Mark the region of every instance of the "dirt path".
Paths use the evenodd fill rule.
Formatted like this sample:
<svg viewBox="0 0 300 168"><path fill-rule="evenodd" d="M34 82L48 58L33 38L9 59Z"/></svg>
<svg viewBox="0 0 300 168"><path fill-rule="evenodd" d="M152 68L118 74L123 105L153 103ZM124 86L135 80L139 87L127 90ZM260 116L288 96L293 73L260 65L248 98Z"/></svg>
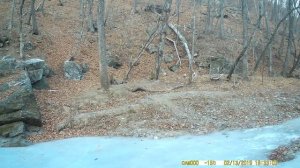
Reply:
<svg viewBox="0 0 300 168"><path fill-rule="evenodd" d="M181 84L175 84L153 81L142 81L135 83L112 86L109 92L93 89L87 92L84 92L70 99L68 104L54 107L49 104L45 106L51 114L44 112L44 130L41 134L30 136L30 140L37 141L85 135L114 135L157 138L164 137L190 134L199 135L222 130L230 130L244 128L251 128L277 124L300 116L300 92L296 90L298 81L291 82L293 87L289 85L282 86L281 90L275 90L268 86L269 90L262 86L248 91L246 86L240 90L215 89L208 91L198 88L196 84L192 86L176 87ZM229 83L225 83L219 87L226 87ZM140 91L132 88L145 88ZM56 112L53 108L59 109ZM253 84L253 81L247 84Z"/></svg>

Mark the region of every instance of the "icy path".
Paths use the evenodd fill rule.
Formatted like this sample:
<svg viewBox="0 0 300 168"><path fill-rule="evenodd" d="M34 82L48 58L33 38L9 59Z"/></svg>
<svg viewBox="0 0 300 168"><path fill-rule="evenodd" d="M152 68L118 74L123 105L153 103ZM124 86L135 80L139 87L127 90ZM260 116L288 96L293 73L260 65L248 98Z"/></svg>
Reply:
<svg viewBox="0 0 300 168"><path fill-rule="evenodd" d="M3 168L165 168L188 167L196 167L194 166L181 166L182 160L267 160L266 155L270 150L275 148L279 145L287 143L294 138L300 137L300 119L295 119L280 125L254 129L216 133L203 136L188 136L173 138L168 138L156 140L150 139L111 137L89 137L75 138L49 142L34 145L22 148L0 148L0 167ZM295 159L288 162L282 163L274 167L287 168L300 168L300 152ZM213 166L198 166L201 167L215 167ZM235 168L240 166L231 166Z"/></svg>

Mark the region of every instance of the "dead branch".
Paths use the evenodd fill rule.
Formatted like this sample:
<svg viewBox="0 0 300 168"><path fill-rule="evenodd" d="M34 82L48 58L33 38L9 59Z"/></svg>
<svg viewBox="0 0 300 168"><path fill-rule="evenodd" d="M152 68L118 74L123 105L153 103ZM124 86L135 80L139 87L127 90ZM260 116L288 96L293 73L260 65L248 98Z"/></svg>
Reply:
<svg viewBox="0 0 300 168"><path fill-rule="evenodd" d="M177 57L178 57L178 62L176 63L177 65L179 61L179 63L180 67L181 65L181 59L178 52L176 41L173 40L167 37L166 38L166 39L172 42L176 51Z"/></svg>
<svg viewBox="0 0 300 168"><path fill-rule="evenodd" d="M177 35L184 46L186 52L189 60L189 72L191 77L194 73L192 69L193 59L193 58L189 49L188 44L186 39L180 32L173 24L169 23L168 25L176 34Z"/></svg>

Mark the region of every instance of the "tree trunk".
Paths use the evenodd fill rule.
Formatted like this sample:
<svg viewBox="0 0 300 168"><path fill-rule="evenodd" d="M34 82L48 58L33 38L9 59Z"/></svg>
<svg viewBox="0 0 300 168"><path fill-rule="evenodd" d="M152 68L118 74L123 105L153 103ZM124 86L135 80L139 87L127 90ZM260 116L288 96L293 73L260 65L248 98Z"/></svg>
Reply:
<svg viewBox="0 0 300 168"><path fill-rule="evenodd" d="M220 8L219 6L220 10L219 8L220 13L219 11L220 16L219 31L219 36L222 40L224 37L224 6L225 0L220 0Z"/></svg>
<svg viewBox="0 0 300 168"><path fill-rule="evenodd" d="M191 56L192 58L191 57L192 61L195 54L195 44L196 28L196 14L195 16L196 11L195 6L196 8L196 0L194 0L193 9L193 29L192 44L192 52ZM193 73L192 68L193 67L189 66L189 79L188 84L191 84L193 79Z"/></svg>
<svg viewBox="0 0 300 168"><path fill-rule="evenodd" d="M247 46L248 38L248 23L247 6L247 0L242 0L242 11L243 27L243 47L245 48ZM242 68L242 75L245 80L248 76L248 58L247 53L246 51L243 57Z"/></svg>
<svg viewBox="0 0 300 168"><path fill-rule="evenodd" d="M289 60L290 58L292 46L293 30L293 20L294 18L291 13L289 16L288 22L289 20L289 30L288 39L287 52L283 66L283 73L282 73L284 77L287 77L288 73ZM291 11L293 3L292 0L288 0L288 11Z"/></svg>
<svg viewBox="0 0 300 168"><path fill-rule="evenodd" d="M211 0L208 0L207 11L206 21L205 28L205 33L211 33L211 28L212 30L211 25L211 21L212 23L211 18Z"/></svg>
<svg viewBox="0 0 300 168"><path fill-rule="evenodd" d="M268 14L266 10L267 5L267 1L265 0L263 2L264 15L265 19L266 29L267 39L269 40L270 38L270 34L271 36L270 32L269 19ZM269 46L268 50L269 60L269 76L271 76L273 72L273 68L272 66L273 62L272 53L272 42Z"/></svg>
<svg viewBox="0 0 300 168"><path fill-rule="evenodd" d="M23 50L24 46L23 35L23 9L25 0L21 0L20 9L19 24L19 28L20 44L20 57L21 59L25 59L24 57Z"/></svg>
<svg viewBox="0 0 300 168"><path fill-rule="evenodd" d="M11 11L10 20L8 28L9 32L10 30L10 36L12 33L12 31L14 19L15 5L15 0L12 0L11 3Z"/></svg>
<svg viewBox="0 0 300 168"><path fill-rule="evenodd" d="M35 8L35 4L36 0L32 0L31 2L31 6L32 20L32 27L33 33L34 35L38 35L39 33L37 24L36 15Z"/></svg>
<svg viewBox="0 0 300 168"><path fill-rule="evenodd" d="M171 10L171 8L172 0L165 0L164 8L163 11L162 15L160 19L161 24L160 25L160 41L158 50L158 54L156 58L156 69L155 78L157 81L159 77L160 69L161 59L163 58L164 50L165 41L166 33L166 29L168 24L169 14Z"/></svg>
<svg viewBox="0 0 300 168"><path fill-rule="evenodd" d="M98 30L99 28L98 35L98 41L99 56L100 74L101 86L104 90L108 90L110 85L109 81L108 72L108 64L106 52L106 44L105 29L104 25L105 15L105 0L99 0L98 5Z"/></svg>
<svg viewBox="0 0 300 168"><path fill-rule="evenodd" d="M133 14L137 13L137 8L136 10L137 6L137 0L132 0L132 8L131 13Z"/></svg>
<svg viewBox="0 0 300 168"><path fill-rule="evenodd" d="M92 12L93 6L93 0L87 0L88 4L88 30L91 32L95 32L93 17L93 10Z"/></svg>

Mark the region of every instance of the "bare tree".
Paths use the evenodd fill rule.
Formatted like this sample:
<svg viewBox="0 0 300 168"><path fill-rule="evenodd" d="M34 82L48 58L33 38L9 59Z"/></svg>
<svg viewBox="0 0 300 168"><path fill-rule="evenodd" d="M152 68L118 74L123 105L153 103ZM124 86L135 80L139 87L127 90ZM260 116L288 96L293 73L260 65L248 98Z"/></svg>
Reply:
<svg viewBox="0 0 300 168"><path fill-rule="evenodd" d="M105 17L105 0L99 0L98 5L98 40L99 56L100 74L101 85L103 89L108 90L110 85L109 81L108 72L108 64L106 52L106 40L104 23Z"/></svg>
<svg viewBox="0 0 300 168"><path fill-rule="evenodd" d="M93 18L93 0L87 0L88 4L88 31L93 32L95 32L95 30Z"/></svg>
<svg viewBox="0 0 300 168"><path fill-rule="evenodd" d="M211 9L211 5L212 7L211 2L213 1L209 0L208 0L207 11L206 21L205 28L205 33L211 33L212 28L212 24Z"/></svg>
<svg viewBox="0 0 300 168"><path fill-rule="evenodd" d="M220 0L219 9L220 20L219 27L219 36L220 38L224 38L224 8L225 0Z"/></svg>
<svg viewBox="0 0 300 168"><path fill-rule="evenodd" d="M10 30L10 36L12 33L12 31L14 19L15 5L15 3L16 5L15 0L12 0L11 3L11 13L10 20L8 28L9 32Z"/></svg>
<svg viewBox="0 0 300 168"><path fill-rule="evenodd" d="M33 33L34 35L38 35L39 33L37 24L36 15L35 8L35 4L36 0L31 0L31 8L32 22L32 27Z"/></svg>
<svg viewBox="0 0 300 168"><path fill-rule="evenodd" d="M288 73L288 69L289 61L291 53L292 46L293 30L293 22L294 18L292 12L289 16L288 20L289 22L289 27L288 31L289 29L288 39L287 52L283 66L283 73L282 73L284 77L287 77ZM293 4L292 0L288 0L288 7L287 5L288 11L291 11Z"/></svg>
<svg viewBox="0 0 300 168"><path fill-rule="evenodd" d="M164 9L163 7L163 12L160 18L160 42L158 48L158 52L156 60L156 66L155 64L156 69L155 78L157 81L159 77L161 60L163 58L164 52L165 39L166 35L166 31L168 24L169 16L171 9L172 0L165 0Z"/></svg>
<svg viewBox="0 0 300 168"><path fill-rule="evenodd" d="M21 0L20 8L19 17L19 35L20 41L19 39L20 43L20 57L21 59L25 59L23 52L24 45L23 34L23 9L25 0Z"/></svg>
<svg viewBox="0 0 300 168"><path fill-rule="evenodd" d="M192 61L195 54L195 44L196 28L196 8L195 10L196 4L196 0L194 0L193 9L193 29L192 44L192 52L191 56L192 58L191 57ZM190 67L189 80L188 82L189 84L192 83L193 77L192 67Z"/></svg>
<svg viewBox="0 0 300 168"><path fill-rule="evenodd" d="M294 12L295 10L300 9L300 5L299 3L297 7L295 7L286 13L278 23L272 33L271 37L265 47L261 54L257 60L257 62L256 63L253 71L256 72L259 66L262 59L266 53L268 48L273 41L274 40L279 28L284 21L290 16L290 14Z"/></svg>
<svg viewBox="0 0 300 168"><path fill-rule="evenodd" d="M242 10L243 26L243 47L245 48L248 44L247 45L248 39L248 21L247 4L246 5L247 1L248 0L241 0L242 2ZM242 75L245 80L248 76L248 57L246 51L243 57L243 58Z"/></svg>

